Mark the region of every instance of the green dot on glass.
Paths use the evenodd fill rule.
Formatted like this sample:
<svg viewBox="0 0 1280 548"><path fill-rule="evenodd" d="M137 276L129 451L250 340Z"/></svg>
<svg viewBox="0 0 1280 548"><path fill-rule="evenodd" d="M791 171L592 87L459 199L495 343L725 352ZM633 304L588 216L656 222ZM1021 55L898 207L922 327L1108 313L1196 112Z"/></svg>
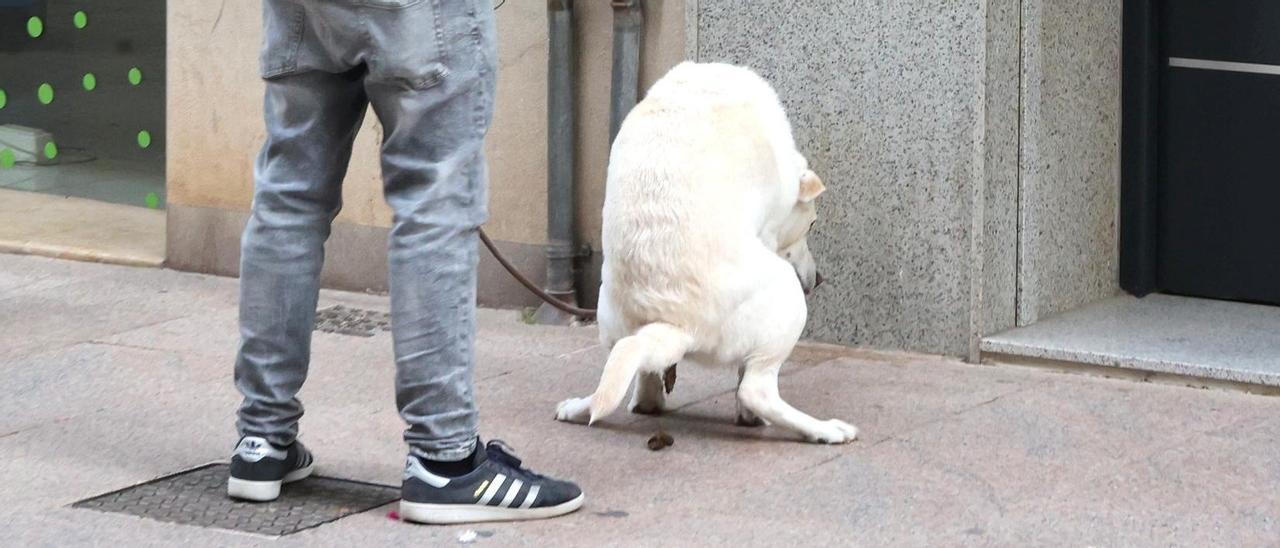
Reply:
<svg viewBox="0 0 1280 548"><path fill-rule="evenodd" d="M0 168L10 168L14 166L16 161L15 155L13 151L7 148L0 151Z"/></svg>
<svg viewBox="0 0 1280 548"><path fill-rule="evenodd" d="M46 158L51 160L56 158L58 155L58 149L55 143L51 141L46 144L43 151Z"/></svg>
<svg viewBox="0 0 1280 548"><path fill-rule="evenodd" d="M83 11L77 11L73 17L73 23L76 29L83 29L87 26L88 22L87 14Z"/></svg>
<svg viewBox="0 0 1280 548"><path fill-rule="evenodd" d="M128 74L128 78L129 82L133 85L139 85L142 81L143 77L142 72L139 68L134 67L129 70Z"/></svg>
<svg viewBox="0 0 1280 548"><path fill-rule="evenodd" d="M149 148L152 142L152 138L150 133L146 130L138 131L137 137L137 141L138 145L142 148Z"/></svg>
<svg viewBox="0 0 1280 548"><path fill-rule="evenodd" d="M7 103L7 96L6 92L2 89L0 89L0 109L3 109Z"/></svg>
<svg viewBox="0 0 1280 548"><path fill-rule="evenodd" d="M145 203L147 207L153 209L158 209L160 199L156 192L149 192L145 197Z"/></svg>
<svg viewBox="0 0 1280 548"><path fill-rule="evenodd" d="M33 16L28 19L27 24L27 30L29 35L34 38L38 38L43 34L44 26L42 19L39 17Z"/></svg>
<svg viewBox="0 0 1280 548"><path fill-rule="evenodd" d="M49 83L43 83L38 87L37 97L42 104L49 105L54 99L54 89Z"/></svg>
<svg viewBox="0 0 1280 548"><path fill-rule="evenodd" d="M96 87L96 76L92 73L86 73L83 77L82 81L84 89L88 91L93 91Z"/></svg>

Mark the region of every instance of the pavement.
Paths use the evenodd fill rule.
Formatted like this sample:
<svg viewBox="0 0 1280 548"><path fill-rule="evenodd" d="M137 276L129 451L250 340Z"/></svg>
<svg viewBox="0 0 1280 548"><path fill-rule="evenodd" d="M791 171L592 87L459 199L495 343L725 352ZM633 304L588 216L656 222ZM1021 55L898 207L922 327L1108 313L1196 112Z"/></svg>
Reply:
<svg viewBox="0 0 1280 548"><path fill-rule="evenodd" d="M666 416L657 419L620 413L594 428L553 422L555 402L592 391L605 355L593 327L526 326L517 311L483 310L479 316L477 388L484 436L503 438L539 471L578 480L589 496L582 511L551 521L442 527L408 525L388 518L389 505L287 536L270 538L69 507L76 501L226 458L235 441L231 366L237 341L235 279L176 272L0 254L0 537L7 546L457 545L468 530L476 531L475 546L774 546L812 545L1137 546L1280 546L1280 398L1134 382L1035 369L971 365L940 357L808 344L798 347L780 380L784 398L820 418L839 417L860 427L860 441L841 446L808 445L777 429L734 427L733 372L682 369ZM404 453L393 400L390 338L382 331L369 338L317 331L301 429L324 475L398 485ZM386 297L325 291L321 304L386 311ZM660 428L674 436L673 447L651 452L645 442Z"/></svg>

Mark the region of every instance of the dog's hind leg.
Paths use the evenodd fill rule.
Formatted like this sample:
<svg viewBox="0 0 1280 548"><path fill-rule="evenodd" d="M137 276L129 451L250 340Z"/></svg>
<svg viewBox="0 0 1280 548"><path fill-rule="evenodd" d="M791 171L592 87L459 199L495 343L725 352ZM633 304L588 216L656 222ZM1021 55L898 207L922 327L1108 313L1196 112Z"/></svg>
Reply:
<svg viewBox="0 0 1280 548"><path fill-rule="evenodd" d="M647 415L660 415L664 409L665 398L664 373L641 372L636 376L634 389L629 409L632 413Z"/></svg>
<svg viewBox="0 0 1280 548"><path fill-rule="evenodd" d="M738 379L739 395L736 399L737 412L736 419L737 426L752 427L759 427L765 425L764 421L757 416L743 403L740 390L745 371L746 366L744 365L738 367Z"/></svg>
<svg viewBox="0 0 1280 548"><path fill-rule="evenodd" d="M590 418L590 406L591 398L589 397L572 398L562 401L557 405L555 418L560 421L581 424L586 424Z"/></svg>
<svg viewBox="0 0 1280 548"><path fill-rule="evenodd" d="M808 440L813 442L837 444L851 442L857 437L857 430L854 426L835 419L822 421L792 407L780 397L777 384L779 370L783 360L776 358L763 359L753 358L747 360L743 377L738 389L738 398L746 407L768 423L798 432Z"/></svg>
<svg viewBox="0 0 1280 548"><path fill-rule="evenodd" d="M596 390L590 397L572 399L561 402L557 408L557 419L569 422L593 422L610 414L621 404L629 386L638 373L657 373L661 384L661 374L668 366L679 361L688 350L692 341L691 337L673 325L661 323L651 323L637 330L635 334L622 338L613 346Z"/></svg>

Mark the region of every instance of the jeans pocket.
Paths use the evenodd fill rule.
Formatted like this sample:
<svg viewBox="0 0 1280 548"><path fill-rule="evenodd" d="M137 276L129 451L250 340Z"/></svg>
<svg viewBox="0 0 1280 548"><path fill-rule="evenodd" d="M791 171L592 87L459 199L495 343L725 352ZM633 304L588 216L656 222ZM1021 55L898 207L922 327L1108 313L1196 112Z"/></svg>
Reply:
<svg viewBox="0 0 1280 548"><path fill-rule="evenodd" d="M375 52L369 60L369 80L408 91L420 91L439 86L453 72L449 66L446 47L449 42L442 18L447 16L443 11L440 0L421 2L417 0L355 0L366 6L398 10L393 12L383 11L369 14L374 33Z"/></svg>
<svg viewBox="0 0 1280 548"><path fill-rule="evenodd" d="M297 69L299 52L304 37L306 12L304 7L292 0L263 0L263 43L260 55L260 72L262 77L267 79L292 73Z"/></svg>

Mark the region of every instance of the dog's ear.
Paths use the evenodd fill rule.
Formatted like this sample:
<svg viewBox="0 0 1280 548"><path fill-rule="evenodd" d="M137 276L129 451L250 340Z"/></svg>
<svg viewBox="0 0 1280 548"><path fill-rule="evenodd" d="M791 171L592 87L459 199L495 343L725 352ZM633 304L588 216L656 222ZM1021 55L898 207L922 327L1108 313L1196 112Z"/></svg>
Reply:
<svg viewBox="0 0 1280 548"><path fill-rule="evenodd" d="M814 200L825 191L825 185L821 180L813 171L806 169L803 173L801 178L800 185L799 200L802 202L809 202Z"/></svg>

